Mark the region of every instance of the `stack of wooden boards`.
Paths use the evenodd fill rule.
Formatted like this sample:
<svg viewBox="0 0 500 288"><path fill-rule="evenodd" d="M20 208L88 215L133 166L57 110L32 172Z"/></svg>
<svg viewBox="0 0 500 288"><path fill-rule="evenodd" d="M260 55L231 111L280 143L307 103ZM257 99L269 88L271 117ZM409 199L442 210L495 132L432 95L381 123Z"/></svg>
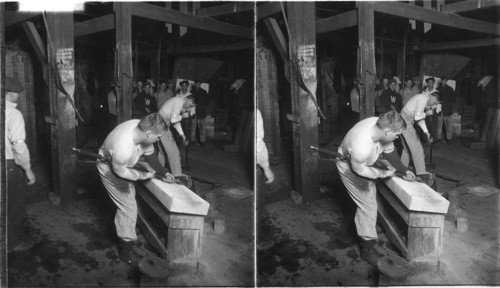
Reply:
<svg viewBox="0 0 500 288"><path fill-rule="evenodd" d="M500 109L496 108L490 107L487 112L484 124L482 130L480 138L481 142L485 143L487 149L492 150L498 149L499 144L497 139L500 135L499 129L500 121Z"/></svg>

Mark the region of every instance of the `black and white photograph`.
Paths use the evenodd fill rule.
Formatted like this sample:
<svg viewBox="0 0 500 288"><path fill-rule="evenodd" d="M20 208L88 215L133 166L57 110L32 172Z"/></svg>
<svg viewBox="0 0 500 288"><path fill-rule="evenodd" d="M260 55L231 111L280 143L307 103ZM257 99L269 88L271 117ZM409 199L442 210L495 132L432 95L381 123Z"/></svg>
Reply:
<svg viewBox="0 0 500 288"><path fill-rule="evenodd" d="M35 1L0 1L0 133L4 140L0 146L0 287L249 287L500 286L500 0L318 1Z"/></svg>

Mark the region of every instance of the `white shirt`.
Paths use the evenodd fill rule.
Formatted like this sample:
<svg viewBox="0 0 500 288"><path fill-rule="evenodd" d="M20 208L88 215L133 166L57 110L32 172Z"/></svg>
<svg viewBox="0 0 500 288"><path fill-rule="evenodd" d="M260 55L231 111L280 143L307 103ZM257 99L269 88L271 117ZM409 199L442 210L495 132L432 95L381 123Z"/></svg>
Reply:
<svg viewBox="0 0 500 288"><path fill-rule="evenodd" d="M426 116L425 111L429 97L430 94L423 92L412 97L408 101L403 108L402 111L412 117L422 129L426 134L428 131L424 120Z"/></svg>
<svg viewBox="0 0 500 288"><path fill-rule="evenodd" d="M158 112L159 114L167 124L172 124L175 129L179 132L179 135L185 135L179 122L183 119L181 115L185 109L183 108L184 102L184 97L174 97L167 100L159 110Z"/></svg>
<svg viewBox="0 0 500 288"><path fill-rule="evenodd" d="M151 155L154 151L154 147L152 144L145 146L139 144L135 144L133 140L133 131L138 125L140 121L139 119L133 119L124 122L115 127L112 131L106 138L100 149L99 153L111 162L113 170L118 176L131 180L136 180L142 177L143 173L129 168L133 167L138 161L141 155Z"/></svg>
<svg viewBox="0 0 500 288"><path fill-rule="evenodd" d="M20 166L25 170L29 169L31 168L30 161L30 156L28 148L25 142L26 137L25 128L25 124L24 119L21 112L17 109L16 110L17 103L13 103L5 100L5 152L6 160L10 160L14 159L16 164Z"/></svg>
<svg viewBox="0 0 500 288"><path fill-rule="evenodd" d="M262 115L259 109L256 109L256 162L260 167L264 168L269 166L269 161L268 152L267 148L263 139L265 134Z"/></svg>
<svg viewBox="0 0 500 288"><path fill-rule="evenodd" d="M394 150L394 146L393 142L386 144L379 142L374 142L371 137L373 128L376 124L378 120L378 117L371 117L363 120L354 125L344 138L339 148L339 152L345 156L350 157L351 166L354 172L361 176L372 179L378 178L380 174L380 170L369 166L374 164L378 159L381 153L390 153Z"/></svg>

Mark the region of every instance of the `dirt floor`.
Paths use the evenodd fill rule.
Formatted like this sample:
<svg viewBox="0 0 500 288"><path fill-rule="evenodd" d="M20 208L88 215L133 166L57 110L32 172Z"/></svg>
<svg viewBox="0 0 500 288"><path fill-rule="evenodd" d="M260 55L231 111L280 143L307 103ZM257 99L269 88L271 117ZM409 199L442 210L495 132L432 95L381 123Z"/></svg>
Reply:
<svg viewBox="0 0 500 288"><path fill-rule="evenodd" d="M107 195L97 175L94 164L80 161L78 165L78 173L79 193L78 200L64 206L54 206L47 199L47 194L50 190L50 180L48 161L41 155L34 155L33 164L38 183L28 189L29 200L25 228L36 243L34 247L25 252L15 252L8 254L8 287L77 286L140 286L142 277L140 271L121 262L118 256L117 239L113 221L116 208ZM195 181L198 194L203 195L210 192L216 197L205 220L202 254L198 271L192 270L175 274L160 285L179 286L254 286L253 203L253 180L251 176L252 162L240 153L228 153L221 150L217 141L208 141L204 147L193 145L189 147L188 162L189 172L204 177L222 185L215 188L209 184ZM152 255L156 252L147 242L142 234L138 230L139 244L136 251L143 256ZM226 232L217 235L212 227L214 219L223 219L226 223ZM241 197L229 197L227 191L235 193ZM242 199L241 195L250 195Z"/></svg>
<svg viewBox="0 0 500 288"><path fill-rule="evenodd" d="M342 184L332 162L321 161L320 165L323 199L307 204L297 205L290 198L290 193L293 189L289 162L276 160L272 168L276 174L276 182L266 186L267 213L261 225L264 243L270 240L275 241L273 245L257 252L258 285L267 286L297 286L382 285L386 284L399 285L496 285L500 284L499 241L499 190L496 185L494 157L487 150L471 150L463 145L460 139L456 139L450 146L443 143L436 144L433 153L433 171L445 178L457 178L460 182L438 178L439 191L452 195L450 210L446 217L443 252L439 269L414 270L406 280L395 283L384 283L379 281L380 273L360 258L359 247L354 224L355 207ZM397 251L388 241L382 229L377 229L379 233L378 246ZM455 221L459 216L469 220L469 229L465 232L458 232ZM328 145L338 144L342 139L336 139Z"/></svg>

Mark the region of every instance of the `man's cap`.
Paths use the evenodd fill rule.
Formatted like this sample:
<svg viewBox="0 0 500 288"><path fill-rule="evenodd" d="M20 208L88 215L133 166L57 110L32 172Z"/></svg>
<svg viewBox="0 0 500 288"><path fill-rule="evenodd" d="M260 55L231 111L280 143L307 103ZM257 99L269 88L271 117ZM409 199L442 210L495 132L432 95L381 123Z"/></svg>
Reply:
<svg viewBox="0 0 500 288"><path fill-rule="evenodd" d="M160 85L165 84L168 82L164 79L160 79L159 82Z"/></svg>
<svg viewBox="0 0 500 288"><path fill-rule="evenodd" d="M393 78L389 79L389 80L388 84L392 84L392 83L396 84L396 80Z"/></svg>
<svg viewBox="0 0 500 288"><path fill-rule="evenodd" d="M19 93L23 91L24 89L21 83L16 79L12 77L6 76L6 84L5 88L7 92L12 92Z"/></svg>
<svg viewBox="0 0 500 288"><path fill-rule="evenodd" d="M420 78L418 76L414 76L413 78L413 82L421 81L420 80Z"/></svg>
<svg viewBox="0 0 500 288"><path fill-rule="evenodd" d="M435 83L435 78L431 77L428 78L424 81L427 83L430 81L434 81Z"/></svg>
<svg viewBox="0 0 500 288"><path fill-rule="evenodd" d="M174 79L169 79L165 82L168 84L175 84L175 83Z"/></svg>
<svg viewBox="0 0 500 288"><path fill-rule="evenodd" d="M183 84L189 85L189 81L185 80L181 81L179 84L180 86L185 85Z"/></svg>

